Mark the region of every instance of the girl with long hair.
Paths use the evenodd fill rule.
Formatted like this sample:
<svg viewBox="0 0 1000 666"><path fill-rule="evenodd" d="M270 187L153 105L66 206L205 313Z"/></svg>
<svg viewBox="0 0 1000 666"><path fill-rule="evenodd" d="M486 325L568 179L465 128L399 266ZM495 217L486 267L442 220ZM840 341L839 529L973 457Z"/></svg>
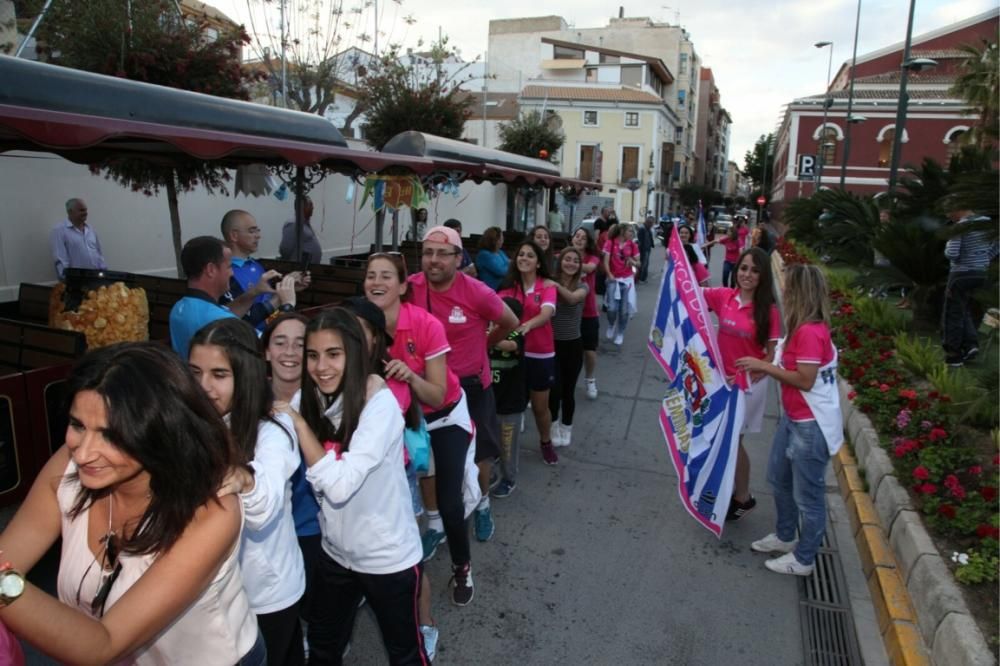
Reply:
<svg viewBox="0 0 1000 666"><path fill-rule="evenodd" d="M762 372L747 373L739 370L736 365L738 359L749 356L759 358L768 363L772 361L781 330L780 314L775 303L769 257L761 250L754 248L742 252L737 263L737 288L720 287L703 289L703 293L708 307L717 314L718 322L718 345L725 375L732 383L747 395L737 457L733 495L727 513L727 521L739 520L756 506L756 500L750 493L749 484L750 462L743 443L743 433L759 433L762 428L764 408L770 388L769 378Z"/></svg>
<svg viewBox="0 0 1000 666"><path fill-rule="evenodd" d="M827 282L818 266L798 264L786 267L783 298L786 336L776 349L774 365L753 355L737 359L736 366L742 370L767 374L781 382L781 399L784 412L777 426L769 461L768 479L773 489L777 516L775 532L751 544L754 551L782 554L764 563L767 568L778 573L805 576L812 573L816 554L824 536L827 522L824 477L830 457L838 451L843 441L843 428L837 384L837 351L831 339Z"/></svg>
<svg viewBox="0 0 1000 666"><path fill-rule="evenodd" d="M555 381L555 348L551 321L556 305L556 287L548 278L549 274L542 249L532 241L523 241L519 246L514 260L498 294L502 297L511 297L521 303L523 311L518 329L525 337L524 357L531 406L540 438L541 451L544 462L549 465L558 464L558 457L551 439L551 417L548 406L549 392Z"/></svg>
<svg viewBox="0 0 1000 666"><path fill-rule="evenodd" d="M239 463L224 422L178 356L168 348L156 343L123 343L91 351L76 364L65 386L69 415L65 444L49 459L0 539L3 563L0 567L7 598L0 608L0 622L60 663L206 664L216 666L265 664L266 654L242 582L238 560L243 519L240 499L222 487L229 468ZM61 536L57 600L29 583L16 586Z"/></svg>
<svg viewBox="0 0 1000 666"><path fill-rule="evenodd" d="M582 278L583 257L578 250L571 246L561 252L558 259L558 270L554 282L558 297L556 310L552 320L556 359L556 381L549 395L549 407L552 424L552 442L557 447L569 446L571 442L573 417L575 410L575 388L583 363L583 342L581 336L581 320L584 302L589 292L588 286Z"/></svg>
<svg viewBox="0 0 1000 666"><path fill-rule="evenodd" d="M580 254L583 259L581 268L582 278L588 289L584 302L581 320L581 336L584 353L584 377L586 394L589 400L596 400L598 396L595 374L599 341L600 316L597 306L597 297L596 280L601 268L601 255L590 232L586 229L581 227L574 232L571 238L571 244Z"/></svg>
<svg viewBox="0 0 1000 666"><path fill-rule="evenodd" d="M552 246L551 232L545 225L537 225L530 230L525 239L525 240L534 242L541 250L543 254L543 262L550 273L554 271L555 263L554 250Z"/></svg>
<svg viewBox="0 0 1000 666"><path fill-rule="evenodd" d="M509 257L502 250L504 238L502 230L498 227L491 227L485 230L480 240L479 247L475 260L478 278L495 290L499 288L500 283L507 272L510 261Z"/></svg>
<svg viewBox="0 0 1000 666"><path fill-rule="evenodd" d="M258 341L252 328L243 320L228 318L210 323L195 334L189 348L189 367L220 415L226 420L241 464L230 476L229 482L239 494L244 510L244 527L241 544L240 563L247 592L268 652L268 663L273 666L303 664L305 660L299 616L299 602L305 591L305 578L302 554L296 540L291 500L292 478L300 463L298 445L290 419L282 414L272 416L273 394L267 378L267 364L258 352Z"/></svg>
<svg viewBox="0 0 1000 666"><path fill-rule="evenodd" d="M678 226L678 235L683 244L685 252L699 285L704 286L708 286L710 275L709 271L698 255L694 242L695 235L690 226L683 224Z"/></svg>
<svg viewBox="0 0 1000 666"><path fill-rule="evenodd" d="M302 381L301 414L283 402L276 403L274 407L292 417L308 467L307 478L319 498L323 550L315 575L308 629L310 664L339 664L352 632L359 601L365 597L375 614L391 664L427 664L416 608L421 576L421 546L403 463L403 419L399 405L381 377L373 373L363 331L355 315L342 307L323 311L307 325L305 344L306 371Z"/></svg>
<svg viewBox="0 0 1000 666"><path fill-rule="evenodd" d="M453 577L450 585L453 603L464 606L471 602L474 592L471 568L471 553L463 495L463 486L473 429L465 395L458 377L447 365L447 354L451 350L443 325L427 310L406 301L409 289L405 265L398 254L379 253L369 256L364 284L365 296L384 313L386 331L392 338L385 375L408 384L419 403L428 429L434 462L434 476L421 480L428 517L428 528L423 537L424 560L430 559L440 543L447 541L452 561ZM488 502L476 509L476 535L483 542L492 537L494 529L491 510Z"/></svg>
<svg viewBox="0 0 1000 666"><path fill-rule="evenodd" d="M604 269L608 276L605 298L605 303L608 319L606 338L613 341L618 348L622 345L624 333L629 320L636 313L635 294L634 269L639 266L639 249L633 238L633 230L631 225L617 224L611 227L608 233L608 239L602 248Z"/></svg>

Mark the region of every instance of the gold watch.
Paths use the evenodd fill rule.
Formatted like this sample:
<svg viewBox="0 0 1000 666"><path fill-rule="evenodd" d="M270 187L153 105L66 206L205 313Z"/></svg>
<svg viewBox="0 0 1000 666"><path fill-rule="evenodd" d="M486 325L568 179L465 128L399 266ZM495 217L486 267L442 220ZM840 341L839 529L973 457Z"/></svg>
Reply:
<svg viewBox="0 0 1000 666"><path fill-rule="evenodd" d="M4 571L0 571L0 606L8 606L16 600L23 594L25 587L25 578L21 573L13 569L9 569Z"/></svg>

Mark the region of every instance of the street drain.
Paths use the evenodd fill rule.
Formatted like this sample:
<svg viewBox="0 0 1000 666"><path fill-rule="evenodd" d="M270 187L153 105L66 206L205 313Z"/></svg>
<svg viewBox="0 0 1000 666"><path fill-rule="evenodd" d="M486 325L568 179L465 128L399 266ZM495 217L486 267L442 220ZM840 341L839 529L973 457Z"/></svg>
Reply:
<svg viewBox="0 0 1000 666"><path fill-rule="evenodd" d="M810 666L859 666L863 664L855 631L844 575L832 531L828 529L817 555L814 572L800 581L800 614L805 654L805 665Z"/></svg>

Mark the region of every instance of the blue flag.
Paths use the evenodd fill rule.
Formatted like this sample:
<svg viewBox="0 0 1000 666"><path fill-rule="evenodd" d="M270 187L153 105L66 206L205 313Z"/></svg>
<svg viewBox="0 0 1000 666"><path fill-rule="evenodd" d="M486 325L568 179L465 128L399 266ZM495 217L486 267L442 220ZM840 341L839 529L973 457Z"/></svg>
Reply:
<svg viewBox="0 0 1000 666"><path fill-rule="evenodd" d="M720 537L732 494L740 430L743 422L744 398L742 391L727 384L722 367L714 330L701 290L690 266L675 226L671 234L659 298L651 328L648 344L649 349L668 377L669 384L661 401L659 418L671 458L679 478L678 491L685 508L701 524Z"/></svg>

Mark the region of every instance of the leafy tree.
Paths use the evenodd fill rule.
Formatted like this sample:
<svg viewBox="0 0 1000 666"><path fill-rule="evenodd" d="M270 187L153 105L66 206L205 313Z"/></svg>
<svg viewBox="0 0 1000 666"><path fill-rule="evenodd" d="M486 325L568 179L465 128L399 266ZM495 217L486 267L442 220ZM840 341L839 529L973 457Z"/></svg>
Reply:
<svg viewBox="0 0 1000 666"><path fill-rule="evenodd" d="M532 110L521 115L508 123L500 123L498 129L501 141L500 150L529 157L553 160L565 141L565 134L560 130L553 127L548 118L543 118L541 113L537 110ZM542 151L546 151L547 157L541 158Z"/></svg>
<svg viewBox="0 0 1000 666"><path fill-rule="evenodd" d="M129 12L120 0L89 0L85 2L60 0L53 3L38 29L39 55L53 64L165 86L238 99L247 99L248 84L253 77L245 74L240 64L241 48L250 40L241 28L220 34L217 39L206 39L206 25L202 20L183 20L172 1L158 0L131 3ZM164 166L144 159L123 157L91 165L91 170L134 190L151 196L164 188L167 194L177 268L180 275L181 229L177 193L200 186L210 193L224 189L229 176L224 168L193 158L181 160L172 166Z"/></svg>
<svg viewBox="0 0 1000 666"><path fill-rule="evenodd" d="M370 144L379 150L394 136L401 132L411 130L430 133L447 138L460 139L465 122L470 113L471 98L458 94L461 72L448 76L440 66L427 68L409 67L401 62L397 49L390 49L363 79L359 100L365 111L368 121L366 137ZM431 53L433 62L439 65L452 53L445 38L432 46Z"/></svg>
<svg viewBox="0 0 1000 666"><path fill-rule="evenodd" d="M679 188L678 196L682 205L689 208L697 207L699 200L705 208L719 203L723 200L721 193L709 187L692 183L686 183Z"/></svg>
<svg viewBox="0 0 1000 666"><path fill-rule="evenodd" d="M843 261L858 266L869 266L872 262L871 242L879 225L879 211L872 199L841 190L828 190L824 189L807 198L800 198L789 203L784 212L784 220L789 224L792 237L812 245L816 250L833 259Z"/></svg>
<svg viewBox="0 0 1000 666"><path fill-rule="evenodd" d="M755 144L754 150L745 152L743 172L752 183L752 189L765 192L770 192L773 179L773 155L769 154L773 147L775 137L772 132L766 135L761 135ZM765 175L765 158L767 163L767 167Z"/></svg>
<svg viewBox="0 0 1000 666"><path fill-rule="evenodd" d="M967 55L950 92L960 97L976 110L979 116L979 125L974 131L976 145L980 147L994 143L998 137L998 122L1000 122L1000 57L997 43L983 40L981 49L971 45L963 45L958 48Z"/></svg>

